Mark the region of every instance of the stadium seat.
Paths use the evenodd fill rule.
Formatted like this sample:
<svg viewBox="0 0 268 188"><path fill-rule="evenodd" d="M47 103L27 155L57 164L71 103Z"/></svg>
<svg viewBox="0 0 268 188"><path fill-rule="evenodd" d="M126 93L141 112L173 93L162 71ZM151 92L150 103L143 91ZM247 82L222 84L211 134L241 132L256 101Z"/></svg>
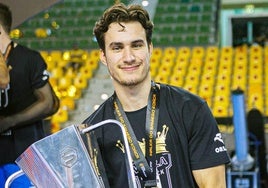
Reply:
<svg viewBox="0 0 268 188"><path fill-rule="evenodd" d="M191 49L188 47L180 47L178 50L178 57L180 58L184 58L188 59L190 57L191 53Z"/></svg>
<svg viewBox="0 0 268 188"><path fill-rule="evenodd" d="M219 52L219 48L216 46L208 46L206 49L206 57L209 58L216 58L214 59L218 58Z"/></svg>
<svg viewBox="0 0 268 188"><path fill-rule="evenodd" d="M184 77L180 74L172 74L169 81L169 84L179 87L182 87L184 82Z"/></svg>
<svg viewBox="0 0 268 188"><path fill-rule="evenodd" d="M195 46L197 47L193 47L192 50L192 58L203 59L204 55L205 55L205 51L204 47L200 46Z"/></svg>

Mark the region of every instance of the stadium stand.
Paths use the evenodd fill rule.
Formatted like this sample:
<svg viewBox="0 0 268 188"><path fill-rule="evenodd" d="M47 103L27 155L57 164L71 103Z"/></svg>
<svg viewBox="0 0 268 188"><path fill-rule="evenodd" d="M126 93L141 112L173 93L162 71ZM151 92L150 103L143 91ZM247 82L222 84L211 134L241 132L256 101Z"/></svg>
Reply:
<svg viewBox="0 0 268 188"><path fill-rule="evenodd" d="M268 114L268 87L267 70L268 54L268 47L256 46L240 46L236 47L228 46L219 47L218 42L218 22L219 0L213 0L205 1L197 0L170 0L166 1L159 1L153 20L155 24L155 30L153 38L154 46L154 50L151 61L151 72L154 80L182 87L204 98L211 108L214 115L220 119L232 116L232 107L230 103L231 91L238 88L244 90L246 95L246 102L247 110L254 108L258 108L267 118ZM98 16L102 13L105 8L114 3L114 0L95 0L91 1L77 0L66 0L37 15L17 28L23 33L22 37L14 38L14 40L33 48L40 50L48 65L48 69L51 73L51 82L61 99L64 107L68 111L75 111L77 104L70 101L79 99L83 97L83 91L89 87L89 80L94 79L94 75L98 67L98 58L97 45L93 38L92 31L93 26ZM79 74L73 72L69 69L63 70L67 63L66 52L70 51L74 44L79 44L79 48L87 51L84 57L84 65L80 70ZM60 122L70 120L70 117L64 116ZM121 1L127 3L127 1Z"/></svg>

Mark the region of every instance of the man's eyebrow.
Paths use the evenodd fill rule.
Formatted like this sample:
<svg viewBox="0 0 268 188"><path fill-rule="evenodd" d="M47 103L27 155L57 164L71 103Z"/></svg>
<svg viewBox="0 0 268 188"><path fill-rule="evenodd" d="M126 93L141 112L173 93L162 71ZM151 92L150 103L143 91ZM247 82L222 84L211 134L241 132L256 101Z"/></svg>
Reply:
<svg viewBox="0 0 268 188"><path fill-rule="evenodd" d="M140 39L138 40L133 41L130 43L144 43L144 40Z"/></svg>

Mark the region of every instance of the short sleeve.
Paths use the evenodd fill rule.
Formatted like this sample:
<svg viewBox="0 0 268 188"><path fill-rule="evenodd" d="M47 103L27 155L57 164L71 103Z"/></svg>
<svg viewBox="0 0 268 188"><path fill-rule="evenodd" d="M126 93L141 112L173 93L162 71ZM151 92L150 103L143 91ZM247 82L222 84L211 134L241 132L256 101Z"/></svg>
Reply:
<svg viewBox="0 0 268 188"><path fill-rule="evenodd" d="M196 170L197 169L209 168L210 167L228 163L229 162L229 158L224 142L220 133L215 119L206 103L203 103L200 108L196 113L193 123L192 129L189 141L190 153L190 157L192 169Z"/></svg>
<svg viewBox="0 0 268 188"><path fill-rule="evenodd" d="M31 75L30 79L32 84L32 87L36 89L43 87L48 81L49 79L49 75L47 70L47 66L44 60L41 55L37 52L34 51L32 57L30 58L31 70Z"/></svg>

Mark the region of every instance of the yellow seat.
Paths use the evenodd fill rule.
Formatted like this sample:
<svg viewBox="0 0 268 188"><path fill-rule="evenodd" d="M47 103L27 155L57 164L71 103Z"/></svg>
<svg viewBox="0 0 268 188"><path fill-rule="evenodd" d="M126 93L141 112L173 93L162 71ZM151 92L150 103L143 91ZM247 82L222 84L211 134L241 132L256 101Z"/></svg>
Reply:
<svg viewBox="0 0 268 188"><path fill-rule="evenodd" d="M204 55L205 55L205 51L204 47L198 46L196 46L192 48L192 58L203 59Z"/></svg>
<svg viewBox="0 0 268 188"><path fill-rule="evenodd" d="M174 47L166 47L164 50L164 57L175 58L177 54L177 49Z"/></svg>
<svg viewBox="0 0 268 188"><path fill-rule="evenodd" d="M93 71L97 69L98 67L99 60L98 62L98 60L89 58L88 61L87 59L84 65L84 66L92 69Z"/></svg>
<svg viewBox="0 0 268 188"><path fill-rule="evenodd" d="M79 71L83 78L84 77L88 79L91 79L93 75L93 69L92 71L91 67L87 66L83 67L79 70L81 71Z"/></svg>
<svg viewBox="0 0 268 188"><path fill-rule="evenodd" d="M258 73L254 73L249 75L249 79L247 80L249 80L249 84L258 84L262 85L263 83L262 74Z"/></svg>
<svg viewBox="0 0 268 188"><path fill-rule="evenodd" d="M219 54L219 48L216 46L208 46L206 50L206 57L211 58L217 59L217 58Z"/></svg>
<svg viewBox="0 0 268 188"><path fill-rule="evenodd" d="M264 99L262 93L250 93L252 94L248 95L247 104L248 110L255 108L259 110L263 113L264 111L264 101L263 103Z"/></svg>
<svg viewBox="0 0 268 188"><path fill-rule="evenodd" d="M212 108L212 112L214 116L214 117L218 118L223 117L228 117L229 115L228 107L220 105L221 104L216 104L218 105L214 105Z"/></svg>
<svg viewBox="0 0 268 188"><path fill-rule="evenodd" d="M230 97L229 96L219 95L221 96L216 96L214 97L213 108L212 107L213 114L217 117L225 117L229 116L230 99Z"/></svg>
<svg viewBox="0 0 268 188"><path fill-rule="evenodd" d="M152 78L154 79L158 72L158 67L150 66L150 73Z"/></svg>
<svg viewBox="0 0 268 188"><path fill-rule="evenodd" d="M196 84L190 83L191 82L186 82L183 87L184 89L194 94L197 94L197 89Z"/></svg>
<svg viewBox="0 0 268 188"><path fill-rule="evenodd" d="M60 104L63 109L66 109L70 111L70 110L74 110L76 106L75 103L74 99L73 98L65 97L60 100Z"/></svg>
<svg viewBox="0 0 268 188"><path fill-rule="evenodd" d="M169 84L179 87L182 87L184 82L184 79L182 75L178 74L174 74L170 77Z"/></svg>
<svg viewBox="0 0 268 188"><path fill-rule="evenodd" d="M231 82L231 76L230 75L223 72L224 73L220 72L216 77L217 83L217 85L220 85L229 86Z"/></svg>
<svg viewBox="0 0 268 188"><path fill-rule="evenodd" d="M176 65L175 65L173 69L173 73L171 74L176 75L182 75L184 77L186 73L186 69L187 70L185 66L185 64L178 64Z"/></svg>
<svg viewBox="0 0 268 188"><path fill-rule="evenodd" d="M50 56L52 57L52 60L57 62L62 60L62 51L58 50L54 50L50 52Z"/></svg>
<svg viewBox="0 0 268 188"><path fill-rule="evenodd" d="M75 87L77 87L79 89L85 89L88 85L88 83L87 78L82 76L83 75L78 75L78 76L74 78L74 83L73 83Z"/></svg>
<svg viewBox="0 0 268 188"><path fill-rule="evenodd" d="M188 47L180 47L178 50L178 57L183 58L189 59L188 58L190 57L191 53L191 49Z"/></svg>
<svg viewBox="0 0 268 188"><path fill-rule="evenodd" d="M212 63L210 64L211 63L206 63L203 68L203 74L212 75L210 76L215 76L215 75L217 71L217 66L216 65Z"/></svg>
<svg viewBox="0 0 268 188"><path fill-rule="evenodd" d="M157 72L159 73L155 76L154 80L155 82L159 82L163 83L168 84L169 80L168 75L166 74L161 73L163 72Z"/></svg>
<svg viewBox="0 0 268 188"><path fill-rule="evenodd" d="M187 74L187 76L185 78L185 85L190 85L195 87L199 85L200 84L199 81L199 76L194 74Z"/></svg>
<svg viewBox="0 0 268 188"><path fill-rule="evenodd" d="M161 66L160 65L160 58L152 57L150 60L150 67L154 67L153 68Z"/></svg>
<svg viewBox="0 0 268 188"><path fill-rule="evenodd" d="M214 74L213 72L207 72L203 74L202 73L201 80L201 84L204 83L212 87L213 87L215 83L215 79Z"/></svg>
<svg viewBox="0 0 268 188"><path fill-rule="evenodd" d="M268 57L268 46L267 44L264 48L264 56L267 57Z"/></svg>
<svg viewBox="0 0 268 188"><path fill-rule="evenodd" d="M225 65L228 66L232 66L233 65L233 61L232 57L226 56L221 56L219 61L219 65L221 66Z"/></svg>
<svg viewBox="0 0 268 188"><path fill-rule="evenodd" d="M233 48L230 46L224 46L226 47L222 47L221 50L221 57L227 57L232 58L233 54Z"/></svg>
<svg viewBox="0 0 268 188"><path fill-rule="evenodd" d="M213 86L212 86L208 84L205 83L201 84L198 88L198 95L203 98L206 99L208 99L212 97L213 95Z"/></svg>
<svg viewBox="0 0 268 188"><path fill-rule="evenodd" d="M230 76L231 72L232 72L232 68L230 64L220 64L219 67L219 73L224 74Z"/></svg>
<svg viewBox="0 0 268 188"><path fill-rule="evenodd" d="M218 62L218 58L213 56L206 56L205 61L204 60L205 65L216 66L217 66Z"/></svg>
<svg viewBox="0 0 268 188"><path fill-rule="evenodd" d="M231 85L232 90L240 89L244 91L246 91L246 80L245 75L241 75L237 74L238 75L234 75L232 81L232 87Z"/></svg>
<svg viewBox="0 0 268 188"><path fill-rule="evenodd" d="M177 57L175 60L175 65L173 66L179 66L188 67L189 61L189 59L184 57Z"/></svg>
<svg viewBox="0 0 268 188"><path fill-rule="evenodd" d="M152 58L160 59L162 56L163 55L162 48L158 47L157 47L155 49L154 47L152 54Z"/></svg>
<svg viewBox="0 0 268 188"><path fill-rule="evenodd" d="M175 63L174 60L174 58L167 57L163 57L163 59L161 59L160 66L161 67L165 67L172 68Z"/></svg>
<svg viewBox="0 0 268 188"><path fill-rule="evenodd" d="M252 45L250 48L249 52L251 56L256 56L254 55L258 56L262 56L263 54L263 48L259 45Z"/></svg>
<svg viewBox="0 0 268 188"><path fill-rule="evenodd" d="M95 62L99 62L100 60L100 51L96 49L93 50L92 50L88 53L88 57L86 61L89 60L93 60Z"/></svg>
<svg viewBox="0 0 268 188"><path fill-rule="evenodd" d="M235 55L245 55L245 57L248 53L248 46L246 45L243 45L235 47Z"/></svg>

